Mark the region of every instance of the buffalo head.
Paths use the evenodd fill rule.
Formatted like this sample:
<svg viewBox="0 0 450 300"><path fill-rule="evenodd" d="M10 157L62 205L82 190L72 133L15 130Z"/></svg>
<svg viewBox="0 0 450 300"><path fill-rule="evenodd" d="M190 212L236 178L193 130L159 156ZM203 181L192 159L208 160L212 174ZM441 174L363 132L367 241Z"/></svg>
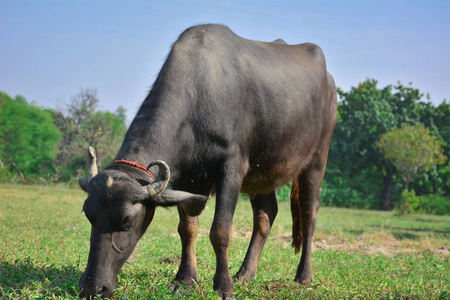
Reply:
<svg viewBox="0 0 450 300"><path fill-rule="evenodd" d="M166 163L159 161L151 163L148 168L156 165L160 168L156 180L143 184L134 177L122 171L111 169L106 169L99 173L97 171L95 150L89 146L88 153L88 177L80 179L79 183L82 189L89 193L82 210L91 224L90 248L88 261L86 269L79 282L80 296L85 297L94 296L100 294L104 297L110 297L115 287L118 274L121 268L133 252L138 242L150 224L157 206L164 206L179 205L186 208L193 215L199 214L208 197L180 191L165 190L170 178L170 170Z"/></svg>

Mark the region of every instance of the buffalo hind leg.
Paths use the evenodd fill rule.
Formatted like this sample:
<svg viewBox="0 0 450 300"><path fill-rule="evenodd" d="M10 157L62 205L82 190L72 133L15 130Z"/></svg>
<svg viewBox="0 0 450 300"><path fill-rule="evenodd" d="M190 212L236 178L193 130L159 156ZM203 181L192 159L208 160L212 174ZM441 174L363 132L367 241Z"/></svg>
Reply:
<svg viewBox="0 0 450 300"><path fill-rule="evenodd" d="M311 255L312 241L316 225L317 218L317 214L320 205L319 192L324 176L327 159L328 147L323 147L324 151L318 151L314 156L309 167L305 170L297 177L298 189L297 197L300 213L300 225L301 231L299 234L302 239L302 251L301 258L294 281L301 283L308 283L313 280L313 276L311 264Z"/></svg>
<svg viewBox="0 0 450 300"><path fill-rule="evenodd" d="M195 252L195 244L198 232L198 216L188 216L180 209L178 209L180 218L178 228L178 232L180 236L182 245L182 254L180 266L176 276L168 288L173 291L182 291L183 286L189 287L192 286L197 279L197 268Z"/></svg>
<svg viewBox="0 0 450 300"><path fill-rule="evenodd" d="M315 188L308 183L306 178L300 179L298 179L299 187L300 226L302 241L302 247L301 258L294 281L300 283L308 283L312 281L313 277L311 263L311 253L312 241L316 225L317 218L317 214L319 207L319 201L318 192L314 192Z"/></svg>
<svg viewBox="0 0 450 300"><path fill-rule="evenodd" d="M327 122L324 127L318 147L308 167L297 177L298 182L298 191L296 194L298 207L292 207L293 216L296 211L300 210L300 224L294 224L293 228L301 228L300 232L293 232L294 240L294 245L297 239L298 244L303 237L303 246L301 258L294 281L301 283L310 283L313 279L313 275L311 265L311 251L313 235L315 230L317 218L317 214L320 205L319 192L325 172L330 142L336 122L337 114L336 107L337 103L336 96L336 89L333 78L328 73L328 88L327 95L330 100ZM291 206L297 201L291 199Z"/></svg>
<svg viewBox="0 0 450 300"><path fill-rule="evenodd" d="M275 192L270 192L272 193L261 195L253 195L251 198L251 203L253 211L253 230L251 240L243 263L240 269L234 277L235 279L250 280L256 276L258 262L263 248L270 231L273 223L278 211L278 209Z"/></svg>

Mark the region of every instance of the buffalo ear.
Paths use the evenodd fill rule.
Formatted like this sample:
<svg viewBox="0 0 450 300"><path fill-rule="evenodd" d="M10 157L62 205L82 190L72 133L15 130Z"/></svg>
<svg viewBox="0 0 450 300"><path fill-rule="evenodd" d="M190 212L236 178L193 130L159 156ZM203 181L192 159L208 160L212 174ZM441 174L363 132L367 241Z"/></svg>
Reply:
<svg viewBox="0 0 450 300"><path fill-rule="evenodd" d="M151 200L156 206L172 206L176 205L185 212L188 216L198 216L203 210L209 197L197 194L194 194L182 191L165 190L159 194Z"/></svg>
<svg viewBox="0 0 450 300"><path fill-rule="evenodd" d="M86 178L80 178L78 182L79 182L80 187L86 192L88 192L88 179Z"/></svg>

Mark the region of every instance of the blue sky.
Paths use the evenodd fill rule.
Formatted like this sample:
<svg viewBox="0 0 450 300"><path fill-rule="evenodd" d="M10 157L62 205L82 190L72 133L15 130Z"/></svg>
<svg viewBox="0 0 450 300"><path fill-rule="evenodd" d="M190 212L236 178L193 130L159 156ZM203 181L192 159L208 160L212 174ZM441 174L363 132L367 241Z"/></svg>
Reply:
<svg viewBox="0 0 450 300"><path fill-rule="evenodd" d="M450 99L450 1L429 0L425 1L345 1L231 1L149 1L139 0L117 1L16 1L0 0L0 89L12 96L20 94L44 107L55 107L56 103L67 102L83 88L95 88L100 101L99 109L113 111L120 105L127 109L130 122L148 92L172 44L183 30L193 25L204 23L220 23L228 26L239 35L251 39L270 41L281 38L290 43L313 42L321 46L326 56L329 72L334 76L337 86L347 90L368 78L379 80L379 88L400 81L405 84L412 82L412 86L430 94L430 101L437 104Z"/></svg>

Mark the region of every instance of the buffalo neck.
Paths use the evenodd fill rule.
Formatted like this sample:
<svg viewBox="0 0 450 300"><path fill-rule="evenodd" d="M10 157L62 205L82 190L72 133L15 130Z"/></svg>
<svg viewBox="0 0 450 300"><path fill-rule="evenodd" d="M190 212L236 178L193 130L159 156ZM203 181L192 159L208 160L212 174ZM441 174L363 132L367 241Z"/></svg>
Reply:
<svg viewBox="0 0 450 300"><path fill-rule="evenodd" d="M190 127L190 123L188 119L186 97L180 91L173 91L173 87L165 89L165 93L160 93L158 86L154 87L140 108L136 116L132 122L125 136L124 141L116 159L126 159L140 164L147 167L150 162L157 160L163 160L170 166L173 172L175 172L173 159L184 156L187 149L183 147L185 139L189 138Z"/></svg>

